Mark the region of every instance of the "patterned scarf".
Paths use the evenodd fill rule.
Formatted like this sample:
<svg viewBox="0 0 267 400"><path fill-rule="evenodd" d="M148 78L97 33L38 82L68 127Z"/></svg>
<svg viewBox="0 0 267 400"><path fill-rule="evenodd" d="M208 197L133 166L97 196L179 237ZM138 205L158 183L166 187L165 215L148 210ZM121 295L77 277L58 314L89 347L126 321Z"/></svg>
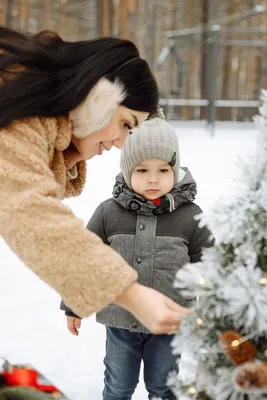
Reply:
<svg viewBox="0 0 267 400"><path fill-rule="evenodd" d="M128 187L121 172L116 178L116 181L113 190L113 199L124 208L135 214L152 215L159 215L168 212L172 212L183 204L193 202L197 192L196 183L187 168L182 168L186 173L184 178L174 186L170 193L156 200L150 201L135 193Z"/></svg>

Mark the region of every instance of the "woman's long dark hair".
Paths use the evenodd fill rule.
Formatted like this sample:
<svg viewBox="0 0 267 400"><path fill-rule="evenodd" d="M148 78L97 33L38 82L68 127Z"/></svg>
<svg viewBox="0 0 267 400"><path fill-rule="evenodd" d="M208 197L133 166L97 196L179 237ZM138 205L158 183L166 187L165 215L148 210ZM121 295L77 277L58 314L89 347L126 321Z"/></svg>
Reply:
<svg viewBox="0 0 267 400"><path fill-rule="evenodd" d="M138 50L131 41L114 38L102 38L88 41L68 42L64 41L54 32L44 31L36 35L30 35L17 32L0 26L0 128L5 127L14 120L29 117L49 117L66 115L84 99L95 84L104 76L112 81L116 79L123 83L126 90L127 96L122 105L137 111L145 111L151 114L155 113L158 105L158 91L156 82L146 61L140 58Z"/></svg>

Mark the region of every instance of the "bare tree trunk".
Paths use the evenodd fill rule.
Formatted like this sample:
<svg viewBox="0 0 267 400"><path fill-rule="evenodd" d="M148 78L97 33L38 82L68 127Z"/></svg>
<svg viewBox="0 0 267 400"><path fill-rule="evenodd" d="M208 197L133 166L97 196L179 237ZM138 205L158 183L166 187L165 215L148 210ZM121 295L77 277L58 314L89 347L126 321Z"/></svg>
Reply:
<svg viewBox="0 0 267 400"><path fill-rule="evenodd" d="M43 21L44 25L43 24L43 29L50 29L51 27L52 13L52 9L51 0L45 0L44 5L44 17Z"/></svg>
<svg viewBox="0 0 267 400"><path fill-rule="evenodd" d="M22 5L21 22L21 27L23 30L27 30L28 26L29 14L29 0L24 0L24 1Z"/></svg>
<svg viewBox="0 0 267 400"><path fill-rule="evenodd" d="M221 73L221 78L223 83L222 86L221 98L226 100L228 96L229 98L229 92L230 76L232 68L232 61L233 63L232 56L233 58L232 51L232 47L228 46L229 47L224 47L224 55L223 60L224 60ZM218 119L221 120L228 120L231 118L231 114L230 109L225 107L218 110ZM232 0L228 0L227 5L227 15L229 15L233 13L234 9L233 2Z"/></svg>
<svg viewBox="0 0 267 400"><path fill-rule="evenodd" d="M127 0L120 0L119 7L119 17L120 33L120 37L124 39L127 39L128 35L128 7Z"/></svg>
<svg viewBox="0 0 267 400"><path fill-rule="evenodd" d="M12 26L12 12L14 9L15 5L15 1L13 0L6 0L6 26L11 28Z"/></svg>
<svg viewBox="0 0 267 400"><path fill-rule="evenodd" d="M100 2L99 0L100 7L100 11L101 17L100 15L101 25L100 32L101 36L107 36L111 35L112 29L112 2L109 0L101 0Z"/></svg>
<svg viewBox="0 0 267 400"><path fill-rule="evenodd" d="M1 25L5 26L7 21L7 1L5 0L0 0L0 25Z"/></svg>

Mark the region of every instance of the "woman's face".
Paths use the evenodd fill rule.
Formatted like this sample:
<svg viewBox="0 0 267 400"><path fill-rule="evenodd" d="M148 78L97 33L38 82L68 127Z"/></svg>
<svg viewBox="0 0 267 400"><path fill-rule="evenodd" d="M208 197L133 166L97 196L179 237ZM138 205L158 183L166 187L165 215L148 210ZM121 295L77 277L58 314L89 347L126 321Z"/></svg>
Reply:
<svg viewBox="0 0 267 400"><path fill-rule="evenodd" d="M86 137L81 139L73 137L72 141L84 160L88 160L97 155L101 155L105 149L108 151L113 147L121 149L128 135L132 129L142 124L149 114L150 113L132 110L124 106L118 106L108 126L101 130L91 133Z"/></svg>

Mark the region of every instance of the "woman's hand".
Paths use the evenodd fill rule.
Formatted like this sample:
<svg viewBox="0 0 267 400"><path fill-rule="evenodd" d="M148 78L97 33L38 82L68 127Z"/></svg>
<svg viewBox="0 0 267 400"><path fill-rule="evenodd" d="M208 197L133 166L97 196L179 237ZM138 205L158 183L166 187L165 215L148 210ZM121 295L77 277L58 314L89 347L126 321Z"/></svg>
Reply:
<svg viewBox="0 0 267 400"><path fill-rule="evenodd" d="M182 318L191 313L190 309L181 306L159 292L151 288L135 283L125 290L123 294L117 298L116 303L130 312L145 326L154 334L170 334L178 331L180 322Z"/></svg>

